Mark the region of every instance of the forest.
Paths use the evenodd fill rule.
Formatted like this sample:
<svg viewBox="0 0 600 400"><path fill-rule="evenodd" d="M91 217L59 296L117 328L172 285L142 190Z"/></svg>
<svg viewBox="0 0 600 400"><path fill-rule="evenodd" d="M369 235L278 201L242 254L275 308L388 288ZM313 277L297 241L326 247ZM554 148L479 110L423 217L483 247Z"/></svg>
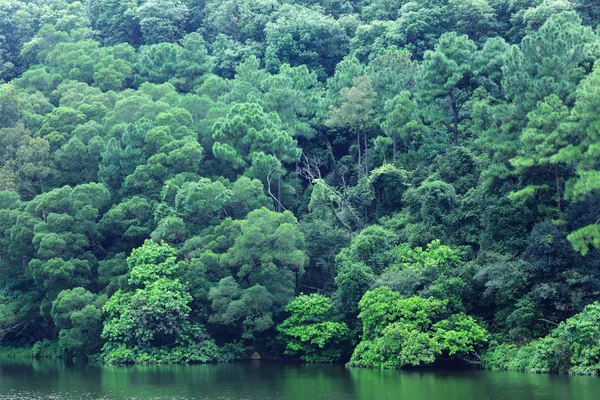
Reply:
<svg viewBox="0 0 600 400"><path fill-rule="evenodd" d="M592 0L0 0L0 344L2 351L24 350L29 356L117 364L224 362L251 358L338 362L357 367L478 366L486 369L596 375L600 367L600 6Z"/></svg>

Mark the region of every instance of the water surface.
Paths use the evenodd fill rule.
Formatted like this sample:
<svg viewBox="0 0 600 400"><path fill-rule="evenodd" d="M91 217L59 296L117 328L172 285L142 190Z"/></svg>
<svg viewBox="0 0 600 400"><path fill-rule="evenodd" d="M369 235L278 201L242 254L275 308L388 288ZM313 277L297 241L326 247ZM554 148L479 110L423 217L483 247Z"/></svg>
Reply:
<svg viewBox="0 0 600 400"><path fill-rule="evenodd" d="M319 399L352 400L543 400L600 400L600 378L482 371L403 371L348 369L340 365L285 364L261 361L226 364L122 367L114 366L70 365L57 361L37 360L0 360L0 399L79 399L84 400L117 399L146 400L152 399L253 400L315 400Z"/></svg>

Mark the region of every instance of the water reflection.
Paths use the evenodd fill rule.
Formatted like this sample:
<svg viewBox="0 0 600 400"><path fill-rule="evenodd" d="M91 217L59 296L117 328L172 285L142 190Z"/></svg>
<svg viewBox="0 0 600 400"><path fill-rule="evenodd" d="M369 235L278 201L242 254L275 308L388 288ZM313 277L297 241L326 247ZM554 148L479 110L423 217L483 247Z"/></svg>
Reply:
<svg viewBox="0 0 600 400"><path fill-rule="evenodd" d="M61 362L44 360L0 360L0 399L26 398L31 399L133 399L138 400L161 399L262 400L315 400L319 399L386 400L461 400L470 399L509 400L597 400L600 396L600 379L595 377L577 377L472 371L403 371L348 369L338 365L287 364L264 362L255 362L188 366L182 365L160 366L97 366L81 364L69 365Z"/></svg>

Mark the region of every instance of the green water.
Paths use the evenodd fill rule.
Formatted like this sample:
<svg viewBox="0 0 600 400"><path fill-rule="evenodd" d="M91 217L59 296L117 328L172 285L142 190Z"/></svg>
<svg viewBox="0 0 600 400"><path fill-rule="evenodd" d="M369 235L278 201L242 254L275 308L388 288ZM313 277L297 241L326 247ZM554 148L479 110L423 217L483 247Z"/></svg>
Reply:
<svg viewBox="0 0 600 400"><path fill-rule="evenodd" d="M211 365L106 367L81 365L68 365L60 362L0 360L0 399L140 399L179 399L244 400L294 399L303 400L332 399L388 400L395 399L420 400L464 400L469 399L514 400L600 400L600 378L475 371L390 371L355 369L347 369L339 365L314 365L255 362Z"/></svg>

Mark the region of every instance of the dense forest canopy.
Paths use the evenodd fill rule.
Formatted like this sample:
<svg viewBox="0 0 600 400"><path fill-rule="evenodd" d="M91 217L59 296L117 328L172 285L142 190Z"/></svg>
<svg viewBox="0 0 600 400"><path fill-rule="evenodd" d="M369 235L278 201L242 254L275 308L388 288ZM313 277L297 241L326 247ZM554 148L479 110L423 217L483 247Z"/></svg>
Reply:
<svg viewBox="0 0 600 400"><path fill-rule="evenodd" d="M0 339L5 346L33 346L32 355L95 360L108 363L201 362L246 358L255 351L266 357L289 357L312 361L349 361L349 365L394 368L453 360L498 369L595 374L600 370L600 36L600 6L593 0L45 0L0 0L0 251Z"/></svg>

